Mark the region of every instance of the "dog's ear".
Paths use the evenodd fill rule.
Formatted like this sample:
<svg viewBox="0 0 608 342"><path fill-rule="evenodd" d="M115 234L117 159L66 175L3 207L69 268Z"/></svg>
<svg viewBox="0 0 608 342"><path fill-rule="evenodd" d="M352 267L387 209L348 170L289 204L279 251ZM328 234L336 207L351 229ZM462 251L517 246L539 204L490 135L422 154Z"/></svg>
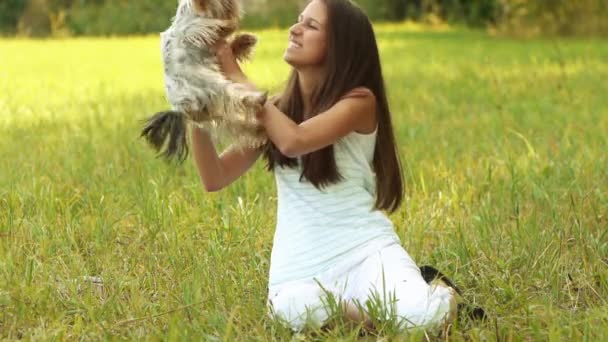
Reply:
<svg viewBox="0 0 608 342"><path fill-rule="evenodd" d="M234 37L230 43L234 56L240 61L242 61L251 58L253 48L257 41L257 39L255 35L245 33L241 33Z"/></svg>

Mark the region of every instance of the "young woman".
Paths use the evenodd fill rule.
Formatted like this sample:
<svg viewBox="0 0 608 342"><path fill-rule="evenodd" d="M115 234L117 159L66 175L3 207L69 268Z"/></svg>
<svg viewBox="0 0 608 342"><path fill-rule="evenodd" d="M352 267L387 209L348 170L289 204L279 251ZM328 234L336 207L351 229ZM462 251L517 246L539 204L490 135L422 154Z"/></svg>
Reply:
<svg viewBox="0 0 608 342"><path fill-rule="evenodd" d="M372 26L368 18L358 7L348 0L311 0L289 31L289 43L283 58L293 69L285 90L257 115L271 141L265 148L239 151L229 149L218 156L208 134L200 129L193 129L193 154L203 183L208 191L220 190L244 174L262 154L275 175L278 192L278 215L271 259L268 303L273 313L289 322L293 330L300 330L307 322L320 326L327 320L329 314L324 306L326 292L340 299L348 318L370 324L368 314L357 309L360 303L364 309L367 300L374 297L389 309L388 315L397 315L402 328L437 326L450 320L454 309L455 295L451 287L429 285L422 277L418 267L402 246L391 222L381 210L392 212L398 208L403 198L403 182L376 42ZM256 88L246 78L226 44L220 44L217 53L223 72L232 80Z"/></svg>

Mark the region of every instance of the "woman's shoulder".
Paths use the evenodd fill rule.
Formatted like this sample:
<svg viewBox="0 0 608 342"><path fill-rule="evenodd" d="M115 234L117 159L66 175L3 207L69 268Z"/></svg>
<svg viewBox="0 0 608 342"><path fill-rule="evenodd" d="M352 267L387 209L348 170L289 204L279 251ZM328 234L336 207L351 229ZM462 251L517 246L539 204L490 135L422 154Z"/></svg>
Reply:
<svg viewBox="0 0 608 342"><path fill-rule="evenodd" d="M342 96L341 100L354 98L359 99L365 99L365 101L358 104L354 104L352 105L362 106L359 108L369 114L365 115L365 119L360 122L360 126L354 130L355 133L364 134L370 134L376 131L377 124L376 117L376 99L374 94L369 88L363 87L357 87L352 89Z"/></svg>
<svg viewBox="0 0 608 342"><path fill-rule="evenodd" d="M345 95L343 95L341 99L352 98L359 98L370 97L375 98L374 94L369 88L365 87L356 87L347 92Z"/></svg>

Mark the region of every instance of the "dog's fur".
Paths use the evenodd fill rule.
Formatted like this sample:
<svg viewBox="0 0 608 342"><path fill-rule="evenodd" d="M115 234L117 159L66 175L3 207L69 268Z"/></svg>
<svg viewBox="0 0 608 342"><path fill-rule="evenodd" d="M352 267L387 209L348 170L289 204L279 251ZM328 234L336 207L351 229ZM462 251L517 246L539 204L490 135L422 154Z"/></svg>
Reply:
<svg viewBox="0 0 608 342"><path fill-rule="evenodd" d="M177 11L170 27L161 34L161 49L164 68L165 88L172 110L157 113L147 120L141 134L159 152L168 139L166 148L162 155L168 159L176 158L181 162L188 156L187 131L187 123L191 122L207 128L220 127L237 140L237 145L258 147L265 143L267 138L255 120L255 114L262 108L267 98L266 94L247 90L241 85L230 81L221 72L213 47L220 39L225 39L237 29L239 20L242 14L238 0L179 0ZM239 60L248 59L257 40L252 34L238 34L229 42L235 56Z"/></svg>

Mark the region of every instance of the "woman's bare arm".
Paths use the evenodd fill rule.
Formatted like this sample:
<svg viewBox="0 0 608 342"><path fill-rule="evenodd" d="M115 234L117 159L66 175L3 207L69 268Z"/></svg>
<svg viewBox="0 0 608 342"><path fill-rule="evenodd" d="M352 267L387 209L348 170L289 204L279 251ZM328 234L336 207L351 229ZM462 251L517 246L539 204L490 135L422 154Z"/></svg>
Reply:
<svg viewBox="0 0 608 342"><path fill-rule="evenodd" d="M251 168L262 153L261 149L229 147L219 155L218 154L209 134L206 130L196 127L192 127L192 147L194 160L200 177L206 191L213 192L221 190L232 183ZM221 66L226 77L234 82L242 83L245 87L254 90L255 86L247 81L235 58L229 45L224 41L219 41L216 50Z"/></svg>
<svg viewBox="0 0 608 342"><path fill-rule="evenodd" d="M206 130L196 127L192 127L192 147L194 160L200 177L206 191L211 192L219 191L232 183L247 171L255 162L262 153L261 149L255 149L249 148L237 149L230 147L218 156L217 152L209 134Z"/></svg>

